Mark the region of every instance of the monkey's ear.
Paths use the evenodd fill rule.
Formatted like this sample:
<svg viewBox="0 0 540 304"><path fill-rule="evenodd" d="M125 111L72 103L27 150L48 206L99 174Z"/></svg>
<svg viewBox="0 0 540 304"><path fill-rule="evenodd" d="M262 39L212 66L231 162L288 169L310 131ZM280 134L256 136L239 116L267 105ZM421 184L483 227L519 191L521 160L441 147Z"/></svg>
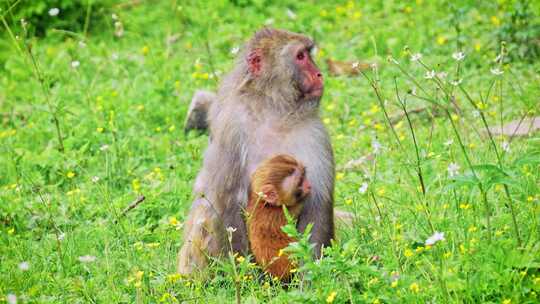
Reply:
<svg viewBox="0 0 540 304"><path fill-rule="evenodd" d="M262 50L259 48L250 51L247 57L248 71L249 69L250 74L256 77L259 76L262 70Z"/></svg>
<svg viewBox="0 0 540 304"><path fill-rule="evenodd" d="M266 184L262 186L261 190L265 196L264 200L268 203L272 204L276 204L278 202L278 198L279 196L277 192L277 189L271 184Z"/></svg>

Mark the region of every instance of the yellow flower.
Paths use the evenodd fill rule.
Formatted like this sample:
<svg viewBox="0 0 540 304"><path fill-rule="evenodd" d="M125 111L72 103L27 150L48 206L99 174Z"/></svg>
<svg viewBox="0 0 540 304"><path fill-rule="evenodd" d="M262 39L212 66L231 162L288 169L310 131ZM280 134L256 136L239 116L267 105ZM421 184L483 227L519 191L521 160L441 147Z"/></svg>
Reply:
<svg viewBox="0 0 540 304"><path fill-rule="evenodd" d="M472 226L468 228L468 232L473 233L471 232L476 232L477 231L477 227L473 226Z"/></svg>
<svg viewBox="0 0 540 304"><path fill-rule="evenodd" d="M353 201L353 200L349 198L345 200L345 204L347 205L351 205Z"/></svg>
<svg viewBox="0 0 540 304"><path fill-rule="evenodd" d="M335 300L337 294L338 293L334 291L332 292L328 295L328 296L326 300L327 303L333 303L334 299Z"/></svg>
<svg viewBox="0 0 540 304"><path fill-rule="evenodd" d="M12 228L7 231L8 235L13 235L15 232L15 230L16 229Z"/></svg>
<svg viewBox="0 0 540 304"><path fill-rule="evenodd" d="M379 299L377 298L371 303L376 304L380 304L381 303Z"/></svg>
<svg viewBox="0 0 540 304"><path fill-rule="evenodd" d="M487 104L483 102L478 102L476 105L479 110L485 110L487 108Z"/></svg>
<svg viewBox="0 0 540 304"><path fill-rule="evenodd" d="M328 14L328 12L324 9L320 11L319 14L321 17L326 17Z"/></svg>
<svg viewBox="0 0 540 304"><path fill-rule="evenodd" d="M416 283L412 283L409 287L410 290L415 293L418 293L420 289L419 285L415 282Z"/></svg>
<svg viewBox="0 0 540 304"><path fill-rule="evenodd" d="M294 273L297 272L298 269L296 268L292 268L291 270L290 268L290 273Z"/></svg>
<svg viewBox="0 0 540 304"><path fill-rule="evenodd" d="M175 130L175 126L173 125L172 125L168 128L169 132L173 132Z"/></svg>
<svg viewBox="0 0 540 304"><path fill-rule="evenodd" d="M479 52L480 51L482 47L480 43L478 42L477 41L474 45L474 47L475 51Z"/></svg>
<svg viewBox="0 0 540 304"><path fill-rule="evenodd" d="M340 172L336 174L336 180L338 180L338 181L343 179L345 175L343 172Z"/></svg>
<svg viewBox="0 0 540 304"><path fill-rule="evenodd" d="M143 111L144 109L144 105L138 105L137 108L138 111Z"/></svg>
<svg viewBox="0 0 540 304"><path fill-rule="evenodd" d="M458 115L454 114L451 114L451 118L453 121L457 121L459 119Z"/></svg>
<svg viewBox="0 0 540 304"><path fill-rule="evenodd" d="M141 51L143 55L147 55L148 54L150 50L148 46L146 46L146 45L142 47Z"/></svg>
<svg viewBox="0 0 540 304"><path fill-rule="evenodd" d="M438 36L436 40L437 44L442 45L446 44L447 40L447 38L443 36Z"/></svg>
<svg viewBox="0 0 540 304"><path fill-rule="evenodd" d="M377 105L375 104L371 106L369 111L371 114L375 114L379 112L380 111L380 107Z"/></svg>
<svg viewBox="0 0 540 304"><path fill-rule="evenodd" d="M236 259L238 263L243 263L245 260L246 259L242 256L238 256Z"/></svg>
<svg viewBox="0 0 540 304"><path fill-rule="evenodd" d="M66 176L71 179L72 178L76 177L75 176L75 173L71 171L67 173Z"/></svg>
<svg viewBox="0 0 540 304"><path fill-rule="evenodd" d="M167 277L167 281L171 283L174 283L180 280L181 279L181 275L177 273L173 273L175 274L169 274Z"/></svg>
<svg viewBox="0 0 540 304"><path fill-rule="evenodd" d="M528 202L532 202L534 199L534 197L532 196L528 196L527 199Z"/></svg>
<svg viewBox="0 0 540 304"><path fill-rule="evenodd" d="M502 304L511 304L511 300L509 299L504 299L502 302Z"/></svg>
<svg viewBox="0 0 540 304"><path fill-rule="evenodd" d="M171 295L169 295L171 294L167 292L163 294L159 301L162 302L167 302L170 300L168 299L173 299Z"/></svg>
<svg viewBox="0 0 540 304"><path fill-rule="evenodd" d="M452 254L451 252L447 252L446 253L445 252L443 256L445 257L443 258L450 258Z"/></svg>
<svg viewBox="0 0 540 304"><path fill-rule="evenodd" d="M461 209L466 210L471 208L471 205L467 203L461 203L459 207Z"/></svg>
<svg viewBox="0 0 540 304"><path fill-rule="evenodd" d="M410 257L414 255L413 251L410 249L406 249L404 252L405 257Z"/></svg>
<svg viewBox="0 0 540 304"><path fill-rule="evenodd" d="M99 133L103 133L104 132L104 128L103 127L99 127L95 130Z"/></svg>
<svg viewBox="0 0 540 304"><path fill-rule="evenodd" d="M284 253L284 249L280 249L278 252L278 256L281 257Z"/></svg>
<svg viewBox="0 0 540 304"><path fill-rule="evenodd" d="M406 6L408 7L405 7L404 11L406 11L404 12L408 14L412 13L412 8L410 6Z"/></svg>
<svg viewBox="0 0 540 304"><path fill-rule="evenodd" d="M354 12L352 17L355 21L356 20L360 19L362 15L361 11L358 11L358 10Z"/></svg>
<svg viewBox="0 0 540 304"><path fill-rule="evenodd" d="M424 251L426 249L422 246L418 246L420 247L417 247L415 251L418 253L420 253Z"/></svg>
<svg viewBox="0 0 540 304"><path fill-rule="evenodd" d="M114 89L111 93L112 98L113 97L117 97L118 96L118 92L115 90Z"/></svg>
<svg viewBox="0 0 540 304"><path fill-rule="evenodd" d="M492 16L490 19L491 23L496 26L500 26L501 24L501 23L500 19L496 16Z"/></svg>
<svg viewBox="0 0 540 304"><path fill-rule="evenodd" d="M324 118L323 121L324 124L330 124L330 119L328 118Z"/></svg>
<svg viewBox="0 0 540 304"><path fill-rule="evenodd" d="M177 217L170 217L169 220L169 224L173 226L175 226L179 225L180 222L175 218Z"/></svg>
<svg viewBox="0 0 540 304"><path fill-rule="evenodd" d="M381 189L378 189L377 193L379 196L383 196L385 193L385 189L383 188L379 188Z"/></svg>
<svg viewBox="0 0 540 304"><path fill-rule="evenodd" d="M392 288L396 288L398 285L398 280L394 280L393 282L392 280L391 286Z"/></svg>
<svg viewBox="0 0 540 304"><path fill-rule="evenodd" d="M181 83L178 79L176 82L175 80L175 87L177 90L180 89Z"/></svg>
<svg viewBox="0 0 540 304"><path fill-rule="evenodd" d="M153 242L151 243L147 243L146 246L148 248L155 248L159 246L161 244L158 242Z"/></svg>
<svg viewBox="0 0 540 304"><path fill-rule="evenodd" d="M140 182L138 179L134 179L132 182L132 187L134 191L139 191L141 187Z"/></svg>

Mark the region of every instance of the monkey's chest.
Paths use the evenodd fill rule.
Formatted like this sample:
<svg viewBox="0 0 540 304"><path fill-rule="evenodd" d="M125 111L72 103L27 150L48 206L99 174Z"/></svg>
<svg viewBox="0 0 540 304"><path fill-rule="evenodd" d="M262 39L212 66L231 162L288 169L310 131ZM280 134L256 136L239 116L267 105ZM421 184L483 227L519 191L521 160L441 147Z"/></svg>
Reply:
<svg viewBox="0 0 540 304"><path fill-rule="evenodd" d="M253 137L250 140L251 144L248 150L248 168L250 176L253 173L259 163L272 156L279 154L290 154L288 141L289 133L285 132L277 132L265 127L263 127L255 132Z"/></svg>

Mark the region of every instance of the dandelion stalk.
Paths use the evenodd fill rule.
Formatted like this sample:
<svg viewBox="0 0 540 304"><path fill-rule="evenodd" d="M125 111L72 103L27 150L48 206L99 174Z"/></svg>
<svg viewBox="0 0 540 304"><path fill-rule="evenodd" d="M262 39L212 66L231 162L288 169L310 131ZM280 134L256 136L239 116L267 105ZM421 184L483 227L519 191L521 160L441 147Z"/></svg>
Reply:
<svg viewBox="0 0 540 304"><path fill-rule="evenodd" d="M417 141L410 117L406 108L406 106L405 101L401 99L397 86L397 82L395 78L394 78L396 94L396 96L403 110L408 123L409 130L410 130L413 141L413 142L415 149L417 169L417 172L422 191L423 196L425 197L426 193L426 189L422 172L421 163Z"/></svg>
<svg viewBox="0 0 540 304"><path fill-rule="evenodd" d="M241 304L241 291L240 280L237 269L234 252L232 246L232 234L236 229L229 227L227 229L229 244L230 249L229 254L229 259L233 269L233 277L235 288L236 304Z"/></svg>
<svg viewBox="0 0 540 304"><path fill-rule="evenodd" d="M64 150L63 138L60 127L60 123L56 112L57 110L53 108L52 104L50 100L50 93L48 87L42 74L38 64L32 52L31 46L29 43L25 43L25 49L30 59L33 70L34 75L40 84L42 90L45 97L45 100L52 118L55 127L58 140L59 144L59 151L63 153L65 149ZM5 19L4 16L0 16L2 22L14 44L21 55L25 58L24 53L21 49L17 41ZM24 36L25 40L27 37L27 33L24 21L22 24L25 35Z"/></svg>

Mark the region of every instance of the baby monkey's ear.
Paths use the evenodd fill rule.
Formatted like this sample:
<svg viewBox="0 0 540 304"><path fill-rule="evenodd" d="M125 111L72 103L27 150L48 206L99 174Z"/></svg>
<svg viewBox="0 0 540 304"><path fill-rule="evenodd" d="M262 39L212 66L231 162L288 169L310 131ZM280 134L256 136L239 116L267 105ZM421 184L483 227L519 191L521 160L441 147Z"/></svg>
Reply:
<svg viewBox="0 0 540 304"><path fill-rule="evenodd" d="M266 184L262 186L261 191L264 195L264 200L268 203L272 204L276 204L278 202L279 196L277 190L275 186L271 184Z"/></svg>

